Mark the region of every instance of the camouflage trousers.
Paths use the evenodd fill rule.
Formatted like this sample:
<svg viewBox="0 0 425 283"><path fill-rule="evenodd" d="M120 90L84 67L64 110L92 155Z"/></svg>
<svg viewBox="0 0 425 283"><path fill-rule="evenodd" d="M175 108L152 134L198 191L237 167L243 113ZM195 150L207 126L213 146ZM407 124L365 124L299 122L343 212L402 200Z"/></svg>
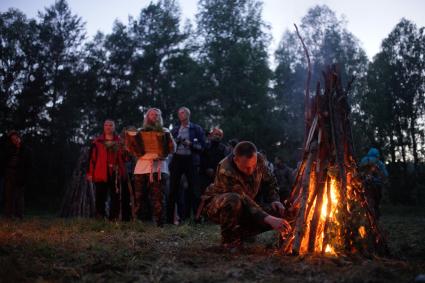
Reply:
<svg viewBox="0 0 425 283"><path fill-rule="evenodd" d="M240 195L236 193L225 193L213 197L206 205L204 211L208 218L215 223L220 225L221 228L222 244L240 242L245 239L250 237L272 229L269 225L264 222L264 212L271 215L278 216L276 212L274 212L270 204L261 204L262 214L257 213L259 208L257 207L253 208L252 200L248 201Z"/></svg>
<svg viewBox="0 0 425 283"><path fill-rule="evenodd" d="M134 174L134 211L135 217L144 220L151 220L152 216L157 225L161 226L164 221L164 214L165 198L164 198L166 186L166 177L164 173L161 174L161 180L158 180L158 174L154 172L153 182L150 181L150 174Z"/></svg>

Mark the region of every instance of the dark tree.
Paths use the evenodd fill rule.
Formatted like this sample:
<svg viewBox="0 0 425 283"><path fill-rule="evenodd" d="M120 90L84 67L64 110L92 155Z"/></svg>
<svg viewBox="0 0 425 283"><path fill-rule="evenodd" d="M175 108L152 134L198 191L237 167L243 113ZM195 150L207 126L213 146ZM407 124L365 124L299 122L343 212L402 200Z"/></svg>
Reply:
<svg viewBox="0 0 425 283"><path fill-rule="evenodd" d="M383 40L381 50L374 58L369 68L368 79L368 90L363 97L362 110L367 114L370 124L370 132L374 139L390 154L392 162L401 159L404 163L412 156L415 166L424 155L419 149L423 144L423 126L425 77L423 72L425 65L425 37L424 28L418 29L416 25L406 19L402 19L388 36Z"/></svg>
<svg viewBox="0 0 425 283"><path fill-rule="evenodd" d="M189 50L186 41L188 37L187 31L182 31L180 27L180 11L175 1L167 0L162 0L154 3L152 2L145 8L141 11L138 19L132 22L132 36L135 42L137 51L135 55L134 68L137 79L136 84L136 93L138 97L138 104L141 111L145 111L149 107L157 107L161 109L166 122L170 123L172 119L172 114L176 112L178 107L186 101L185 96L196 96L196 91L191 91L186 84L186 78L192 74L192 67L196 67L196 63L191 59ZM193 83L196 89L196 80ZM140 117L139 124L143 120Z"/></svg>
<svg viewBox="0 0 425 283"><path fill-rule="evenodd" d="M335 13L328 7L324 5L310 8L306 15L301 19L300 32L310 53L312 68L312 76L310 88L311 92L316 89L316 82L322 81L322 72L328 64L338 63L342 68L341 78L344 86L355 76L354 82L349 93L350 100L353 110L354 135L356 139L356 146L364 143L361 134L357 134L356 130L360 128L361 119L359 111L359 96L364 92L366 84L367 58L359 42L352 33L347 30L345 22L337 17ZM281 142L287 153L291 153L302 144L304 119L304 93L307 74L307 64L302 46L297 37L295 31L286 31L276 52L277 66L275 70L275 81L274 94L279 102L280 118L284 123L284 131L287 138ZM295 159L300 158L296 155Z"/></svg>
<svg viewBox="0 0 425 283"><path fill-rule="evenodd" d="M200 60L205 71L204 76L207 82L206 88L210 97L206 102L210 109L210 124L219 124L224 130L226 137L234 137L251 140L260 146L269 149L278 139L279 134L277 121L274 116L274 107L272 99L269 95L269 86L272 73L269 68L268 61L267 47L269 43L269 37L267 33L267 27L261 17L261 2L252 0L236 0L232 1L214 0L201 0L199 4L199 12L197 16L199 41L201 39Z"/></svg>

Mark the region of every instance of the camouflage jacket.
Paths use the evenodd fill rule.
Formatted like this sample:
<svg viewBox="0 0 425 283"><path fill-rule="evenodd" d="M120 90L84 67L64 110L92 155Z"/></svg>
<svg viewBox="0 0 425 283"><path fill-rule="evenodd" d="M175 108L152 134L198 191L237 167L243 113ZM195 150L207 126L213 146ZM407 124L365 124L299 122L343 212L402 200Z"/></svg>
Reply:
<svg viewBox="0 0 425 283"><path fill-rule="evenodd" d="M214 182L206 190L202 197L202 200L207 206L209 201L215 196L226 193L236 193L241 195L242 199L247 205L252 214L259 216L260 218L267 216L263 209L270 205L272 202L279 201L278 188L276 179L273 174L268 168L266 164L265 159L261 154L258 154L257 167L251 176L247 176L238 170L233 160L233 155L229 155L219 163Z"/></svg>

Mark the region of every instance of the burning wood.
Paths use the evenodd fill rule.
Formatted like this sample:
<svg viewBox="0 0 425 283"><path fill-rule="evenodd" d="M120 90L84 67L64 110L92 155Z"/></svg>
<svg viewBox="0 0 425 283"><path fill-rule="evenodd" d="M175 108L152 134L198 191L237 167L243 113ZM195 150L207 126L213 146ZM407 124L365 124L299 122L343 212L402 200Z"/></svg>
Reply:
<svg viewBox="0 0 425 283"><path fill-rule="evenodd" d="M284 235L283 249L285 253L296 254L314 253L329 254L345 254L359 252L364 254L377 253L388 253L386 242L372 211L369 207L364 194L364 187L358 173L353 154L351 127L349 118L350 110L347 98L347 91L342 87L340 73L337 65L329 66L323 74L324 90L317 82L316 95L310 98L307 83L306 90L306 102L305 106L306 128L303 157L298 169L295 184L289 199L289 217L293 230L289 235ZM311 76L309 67L308 81ZM307 56L308 51L303 43Z"/></svg>

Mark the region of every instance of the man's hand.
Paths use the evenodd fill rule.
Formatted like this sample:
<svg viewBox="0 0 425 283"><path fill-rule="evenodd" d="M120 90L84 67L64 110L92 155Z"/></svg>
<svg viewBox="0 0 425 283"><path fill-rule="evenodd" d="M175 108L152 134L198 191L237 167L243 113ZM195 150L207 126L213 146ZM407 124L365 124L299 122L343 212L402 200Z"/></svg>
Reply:
<svg viewBox="0 0 425 283"><path fill-rule="evenodd" d="M279 213L280 216L283 217L285 212L285 208L281 202L280 201L276 201L272 203L271 203L273 210Z"/></svg>
<svg viewBox="0 0 425 283"><path fill-rule="evenodd" d="M289 223L285 220L281 218L274 217L274 216L269 215L263 220L268 224L275 230L280 231L284 230L287 232L291 230L291 227Z"/></svg>
<svg viewBox="0 0 425 283"><path fill-rule="evenodd" d="M190 147L192 144L190 140L184 140L183 143L185 146Z"/></svg>
<svg viewBox="0 0 425 283"><path fill-rule="evenodd" d="M92 182L93 182L93 179L91 175L86 175L86 177L87 181Z"/></svg>

